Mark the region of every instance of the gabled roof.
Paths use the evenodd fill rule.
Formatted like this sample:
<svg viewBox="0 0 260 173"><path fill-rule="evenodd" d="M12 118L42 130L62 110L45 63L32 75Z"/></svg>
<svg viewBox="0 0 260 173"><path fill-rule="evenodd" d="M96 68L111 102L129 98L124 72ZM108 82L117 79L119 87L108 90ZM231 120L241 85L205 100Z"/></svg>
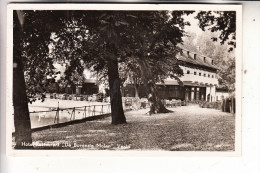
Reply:
<svg viewBox="0 0 260 173"><path fill-rule="evenodd" d="M189 51L184 49L182 49L182 53L177 54L176 56L178 60L195 65L196 66L204 67L209 68L213 70L217 70L218 68L213 64L212 63L213 60L211 58L195 53ZM194 58L195 56L196 58L196 59Z"/></svg>

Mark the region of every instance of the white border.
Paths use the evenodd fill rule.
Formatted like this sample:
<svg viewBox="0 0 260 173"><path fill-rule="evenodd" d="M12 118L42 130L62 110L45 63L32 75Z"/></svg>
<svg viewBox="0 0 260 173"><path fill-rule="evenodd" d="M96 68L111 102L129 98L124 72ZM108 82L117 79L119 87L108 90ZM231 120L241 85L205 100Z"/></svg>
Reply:
<svg viewBox="0 0 260 173"><path fill-rule="evenodd" d="M9 4L7 11L7 29L8 33L7 38L7 72L6 83L7 87L6 94L6 116L7 124L6 135L7 137L6 142L7 154L11 156L47 156L86 157L97 157L104 156L102 157L121 156L127 157L140 156L144 157L152 156L157 157L182 156L180 157L195 156L211 157L214 156L241 156L241 111L242 85L242 10L242 5L208 5L194 4L190 5L174 4L162 4L158 5L150 4L83 4ZM236 32L237 36L236 61L236 96L237 100L236 105L236 134L235 152L230 152L220 151L222 152L190 151L186 152L180 151L137 151L133 150L127 151L105 151L71 150L14 150L11 146L12 139L11 126L12 120L11 116L12 82L12 49L13 31L12 20L13 10L220 10L232 10L237 11L237 27Z"/></svg>

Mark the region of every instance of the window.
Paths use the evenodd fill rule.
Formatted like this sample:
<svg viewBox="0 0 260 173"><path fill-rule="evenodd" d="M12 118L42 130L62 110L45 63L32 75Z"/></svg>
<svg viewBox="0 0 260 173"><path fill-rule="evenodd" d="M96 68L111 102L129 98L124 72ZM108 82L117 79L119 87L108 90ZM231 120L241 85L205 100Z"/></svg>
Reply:
<svg viewBox="0 0 260 173"><path fill-rule="evenodd" d="M214 78L214 75L212 75L212 78Z"/></svg>
<svg viewBox="0 0 260 173"><path fill-rule="evenodd" d="M201 73L199 73L199 76L201 76Z"/></svg>
<svg viewBox="0 0 260 173"><path fill-rule="evenodd" d="M198 73L194 72L194 76L195 75Z"/></svg>
<svg viewBox="0 0 260 173"><path fill-rule="evenodd" d="M188 69L187 74L190 74L190 71Z"/></svg>
<svg viewBox="0 0 260 173"><path fill-rule="evenodd" d="M210 77L210 74L208 74L208 77Z"/></svg>
<svg viewBox="0 0 260 173"><path fill-rule="evenodd" d="M204 72L204 77L206 77L206 74Z"/></svg>

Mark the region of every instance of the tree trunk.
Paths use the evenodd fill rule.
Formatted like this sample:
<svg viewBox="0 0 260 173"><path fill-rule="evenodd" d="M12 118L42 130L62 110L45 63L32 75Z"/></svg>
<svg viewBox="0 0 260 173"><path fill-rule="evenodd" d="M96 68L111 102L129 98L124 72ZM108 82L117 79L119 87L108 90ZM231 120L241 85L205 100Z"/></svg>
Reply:
<svg viewBox="0 0 260 173"><path fill-rule="evenodd" d="M112 124L116 125L117 124L122 124L126 123L126 119L124 113L122 103L122 98L120 88L120 82L118 68L118 63L116 59L111 59L108 63L108 76L109 80L110 98L111 108Z"/></svg>
<svg viewBox="0 0 260 173"><path fill-rule="evenodd" d="M135 81L134 85L135 91L135 97L137 98L138 97L139 98L138 85L138 83L137 85Z"/></svg>
<svg viewBox="0 0 260 173"><path fill-rule="evenodd" d="M140 70L141 70L142 75L142 79L146 87L147 92L148 100L149 101L151 105L150 104L150 109L149 114L165 113L171 112L173 112L167 109L166 109L161 100L159 96L159 94L156 88L156 84L155 83L153 74L149 66L145 61L139 60L138 62L141 68Z"/></svg>
<svg viewBox="0 0 260 173"><path fill-rule="evenodd" d="M26 92L25 80L24 76L23 65L21 54L21 26L18 21L18 17L15 11L14 12L14 23L16 19L16 24L14 30L14 37L13 58L13 97L14 115L15 137L16 146L14 147L17 149L32 148L31 125L28 106L28 102Z"/></svg>
<svg viewBox="0 0 260 173"><path fill-rule="evenodd" d="M166 109L159 96L159 94L156 88L156 84L152 81L149 81L147 85L147 89L148 101L149 101L151 105L150 104L150 109L149 114L152 115L150 114L164 113L173 112L171 111L167 109Z"/></svg>

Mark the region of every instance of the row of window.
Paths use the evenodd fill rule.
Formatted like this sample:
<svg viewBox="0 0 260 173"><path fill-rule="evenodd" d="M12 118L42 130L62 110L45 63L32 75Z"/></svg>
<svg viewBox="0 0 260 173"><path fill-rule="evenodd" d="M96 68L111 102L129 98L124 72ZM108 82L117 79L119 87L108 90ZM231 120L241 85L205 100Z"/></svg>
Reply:
<svg viewBox="0 0 260 173"><path fill-rule="evenodd" d="M190 74L190 71L188 69L187 74ZM194 75L197 75L197 73L198 72L194 72ZM206 77L206 74L204 72L203 76ZM199 73L198 75L201 76L203 74ZM209 73L208 76L210 79L210 74ZM214 77L214 75L211 76L213 79Z"/></svg>

